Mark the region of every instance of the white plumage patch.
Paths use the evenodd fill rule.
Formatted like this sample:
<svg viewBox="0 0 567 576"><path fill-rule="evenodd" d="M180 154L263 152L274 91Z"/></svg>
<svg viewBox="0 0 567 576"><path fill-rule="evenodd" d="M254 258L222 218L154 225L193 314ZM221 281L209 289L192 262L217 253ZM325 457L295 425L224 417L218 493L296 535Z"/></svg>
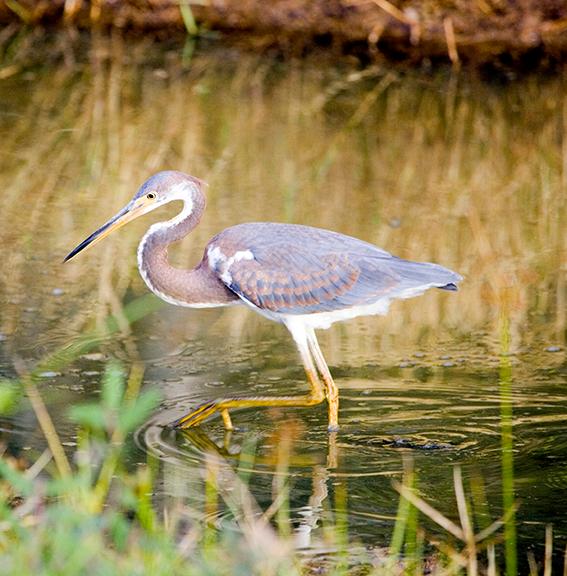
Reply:
<svg viewBox="0 0 567 576"><path fill-rule="evenodd" d="M249 249L235 252L232 256L227 258L218 246L210 246L208 249L207 254L211 268L217 271L225 284L230 285L232 281L232 277L230 273L230 267L236 262L243 260L254 260L254 255Z"/></svg>
<svg viewBox="0 0 567 576"><path fill-rule="evenodd" d="M218 264L226 260L226 258L218 246L214 246L210 245L207 250L207 254L210 265L212 269L216 269Z"/></svg>
<svg viewBox="0 0 567 576"><path fill-rule="evenodd" d="M162 229L166 229L177 224L187 218L193 212L193 202L191 198L191 185L187 183L178 183L169 191L166 198L161 202L156 205L152 206L152 210L161 205L163 205L175 200L179 200L183 202L183 208L181 212L169 220L153 224L148 230L141 242L138 251L138 256L140 253L140 249L143 245L147 237L158 230Z"/></svg>

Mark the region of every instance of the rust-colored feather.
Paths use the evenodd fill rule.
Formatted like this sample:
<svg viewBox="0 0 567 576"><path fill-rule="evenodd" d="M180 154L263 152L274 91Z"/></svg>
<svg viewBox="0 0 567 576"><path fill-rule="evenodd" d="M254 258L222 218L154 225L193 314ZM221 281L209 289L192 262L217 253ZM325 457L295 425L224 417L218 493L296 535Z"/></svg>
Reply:
<svg viewBox="0 0 567 576"><path fill-rule="evenodd" d="M339 310L373 303L385 297L403 296L408 291L435 286L442 287L459 277L452 272L435 264L411 262L397 258L369 243L331 231L291 224L263 223L248 223L226 229L210 241L208 250L215 250L222 256L211 262L205 260L226 286L240 297L261 309L284 314L307 314ZM247 257L235 257L239 254Z"/></svg>

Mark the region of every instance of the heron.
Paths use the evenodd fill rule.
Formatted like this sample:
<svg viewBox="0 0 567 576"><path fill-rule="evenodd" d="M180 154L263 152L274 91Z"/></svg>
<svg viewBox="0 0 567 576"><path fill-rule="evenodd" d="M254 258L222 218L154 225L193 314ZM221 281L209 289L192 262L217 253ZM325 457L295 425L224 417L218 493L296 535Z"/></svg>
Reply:
<svg viewBox="0 0 567 576"><path fill-rule="evenodd" d="M137 255L139 271L148 288L160 298L171 304L192 308L206 308L243 305L271 320L282 324L289 330L299 352L309 384L308 394L279 397L256 396L252 397L219 398L203 404L177 420L174 425L181 428L197 426L216 412L220 413L226 430L234 429L229 410L248 407L310 407L327 400L329 432L338 430L339 392L318 343L315 330L329 328L333 323L365 315L386 315L391 301L418 296L430 288L455 291L462 276L438 264L405 260L360 239L325 229L291 223L257 222L238 224L222 230L208 242L201 260L193 269L175 268L168 260L168 245L185 238L199 223L206 207L205 181L179 171L161 171L147 179L127 205L72 250L65 258L66 262L88 247L92 247L112 232L137 218L173 201L182 202L182 210L171 219L151 225L139 244Z"/></svg>

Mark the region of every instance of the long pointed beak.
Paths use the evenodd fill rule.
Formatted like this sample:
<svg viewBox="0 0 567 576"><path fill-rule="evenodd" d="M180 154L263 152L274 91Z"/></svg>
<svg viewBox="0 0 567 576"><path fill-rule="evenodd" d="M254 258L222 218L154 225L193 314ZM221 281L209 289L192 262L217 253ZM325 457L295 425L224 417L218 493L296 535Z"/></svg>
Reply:
<svg viewBox="0 0 567 576"><path fill-rule="evenodd" d="M93 246L99 242L113 231L123 226L129 222L146 213L155 207L152 203L141 201L130 203L92 234L77 246L65 257L64 262L66 262L88 247Z"/></svg>

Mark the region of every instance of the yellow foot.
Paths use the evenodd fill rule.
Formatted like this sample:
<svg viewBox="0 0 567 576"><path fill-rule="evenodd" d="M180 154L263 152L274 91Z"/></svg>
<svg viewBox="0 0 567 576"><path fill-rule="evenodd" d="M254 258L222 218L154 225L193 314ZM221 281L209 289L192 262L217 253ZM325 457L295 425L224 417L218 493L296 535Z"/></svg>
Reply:
<svg viewBox="0 0 567 576"><path fill-rule="evenodd" d="M284 407L312 406L318 404L323 401L324 397L322 391L315 390L314 394L305 396L265 397L227 398L222 398L203 404L185 416L173 423L172 426L184 429L190 428L198 425L216 412L220 412L226 429L231 431L233 427L228 410L233 409L257 407L274 407L279 406ZM336 424L336 415L333 413L330 423L332 425Z"/></svg>
<svg viewBox="0 0 567 576"><path fill-rule="evenodd" d="M219 410L218 401L211 401L200 406L193 411L173 423L173 427L184 429L199 425L203 421ZM229 424L232 430L232 425L227 409L221 409L221 411L225 425Z"/></svg>

